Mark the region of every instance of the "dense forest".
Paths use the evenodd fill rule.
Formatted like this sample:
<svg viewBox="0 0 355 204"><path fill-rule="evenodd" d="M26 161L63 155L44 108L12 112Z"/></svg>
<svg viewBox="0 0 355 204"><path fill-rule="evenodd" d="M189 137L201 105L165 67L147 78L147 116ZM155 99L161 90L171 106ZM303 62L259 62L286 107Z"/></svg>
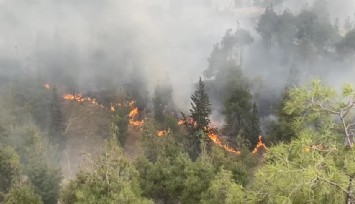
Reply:
<svg viewBox="0 0 355 204"><path fill-rule="evenodd" d="M97 3L41 1L0 1L0 16L13 21L0 20L1 26L0 56L0 204L142 203L175 204L192 203L210 204L223 203L231 204L296 203L338 203L355 204L355 89L353 85L355 73L355 20L353 16L337 17L331 5L322 0L316 0L292 10L290 0L212 1L191 5L172 0L165 10L152 4L140 3L150 11L134 18L124 10L132 7L143 12L136 4L126 3L121 10L110 0ZM238 22L224 32L217 42L210 42L203 33L196 34L192 23L181 30L172 28L193 20L183 16L195 8L213 9L207 15L225 16L221 19L237 18ZM209 55L204 55L205 66L195 69L178 67L204 54L190 55L193 48L201 43L208 48ZM118 8L118 19L130 16L131 23L113 19L112 8ZM44 24L57 22L53 33L48 31L52 27L38 26L31 19ZM160 20L158 15L146 20L150 12L167 15L169 19ZM46 19L37 12L46 9L54 13ZM158 35L158 29L170 23L167 30ZM76 25L98 23L93 27L76 27ZM12 22L17 31L7 31ZM83 28L87 34L75 36ZM188 34L198 42L191 44ZM171 68L157 69L171 63ZM248 17L237 16L247 11ZM200 36L205 39L199 41L193 37ZM145 24L151 20L151 29ZM192 66L201 65L193 60ZM219 25L210 25L212 30Z"/></svg>

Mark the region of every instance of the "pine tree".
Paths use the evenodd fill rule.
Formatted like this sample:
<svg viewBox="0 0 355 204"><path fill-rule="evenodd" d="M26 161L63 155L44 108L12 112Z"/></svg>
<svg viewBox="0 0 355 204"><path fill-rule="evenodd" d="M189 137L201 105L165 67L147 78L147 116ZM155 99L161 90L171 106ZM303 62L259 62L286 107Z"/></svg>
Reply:
<svg viewBox="0 0 355 204"><path fill-rule="evenodd" d="M237 86L231 94L225 103L223 114L225 115L226 119L226 125L224 128L224 133L232 139L232 141L236 142L236 137L239 135L250 141L251 147L255 146L258 141L258 137L260 134L260 123L258 115L257 110L256 104L252 102L252 96L247 88L241 86Z"/></svg>
<svg viewBox="0 0 355 204"><path fill-rule="evenodd" d="M208 95L206 91L204 82L203 82L200 77L197 89L191 97L192 102L191 103L192 108L190 110L190 114L187 118L183 113L183 117L186 122L185 123L189 133L189 140L191 149L190 154L191 158L196 158L201 152L201 141L206 139L205 135L209 132L208 127L210 123L209 115L211 115L211 106Z"/></svg>
<svg viewBox="0 0 355 204"><path fill-rule="evenodd" d="M270 125L269 127L270 127L267 133L269 142L276 144L276 143L283 142L290 142L292 138L296 137L296 134L292 127L292 123L296 116L295 112L292 114L288 114L283 110L285 105L286 101L289 100L289 92L288 88L286 88L283 94L282 100L280 104L276 107L276 113L277 121L273 121Z"/></svg>
<svg viewBox="0 0 355 204"><path fill-rule="evenodd" d="M194 128L195 132L201 131L201 130L205 132L207 131L206 128L210 124L210 120L209 117L211 113L211 104L210 104L208 95L206 92L205 85L201 78L199 80L198 88L191 97L192 103L191 102L192 107L190 110L191 117L196 123L196 127Z"/></svg>

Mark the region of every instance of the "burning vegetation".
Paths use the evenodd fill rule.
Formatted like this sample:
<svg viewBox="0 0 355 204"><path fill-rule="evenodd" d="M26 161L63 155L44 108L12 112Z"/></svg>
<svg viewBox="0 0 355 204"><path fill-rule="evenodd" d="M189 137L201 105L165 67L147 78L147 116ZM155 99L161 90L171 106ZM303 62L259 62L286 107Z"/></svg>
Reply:
<svg viewBox="0 0 355 204"><path fill-rule="evenodd" d="M157 131L157 136L159 137L163 137L167 136L170 132L170 130L165 131L167 130L159 130L161 131Z"/></svg>
<svg viewBox="0 0 355 204"><path fill-rule="evenodd" d="M139 111L137 107L135 107L135 103L136 103L135 101L131 101L129 104L129 106L131 110L129 114L129 121L130 125L138 127L140 127L144 124L144 120L140 120L138 119L139 115Z"/></svg>
<svg viewBox="0 0 355 204"><path fill-rule="evenodd" d="M259 136L259 140L256 146L252 152L254 154L260 153L263 149L263 151L268 151L268 149L266 145L265 144L264 142L263 144L262 137L263 136Z"/></svg>
<svg viewBox="0 0 355 204"><path fill-rule="evenodd" d="M207 126L205 129L207 133L207 135L211 140L212 141L217 145L225 149L226 151L238 154L239 155L240 153L241 152L225 144L223 144L220 138L216 132L214 128L211 128ZM197 122L192 119L193 118L188 118L187 120L181 119L179 120L178 125L184 125L188 124L193 126L197 126Z"/></svg>
<svg viewBox="0 0 355 204"><path fill-rule="evenodd" d="M80 103L86 102L114 112L119 108L121 108L121 103L111 103L109 107L106 107L99 103L96 98L90 97L84 97L83 94L64 94L63 99L67 101L74 101ZM223 143L215 128L207 126L203 128L207 134L208 138L215 144L221 147L225 150L232 153L239 155L241 152L238 150L229 146L229 145ZM132 100L128 104L130 111L128 115L129 120L129 124L134 127L141 127L144 123L144 119L139 119L141 116L138 107L135 107L136 101ZM259 136L259 141L252 153L255 154L262 150L267 151L268 149L262 140L262 136ZM179 126L188 124L189 125L195 127L197 126L197 122L192 119L194 118L189 117L186 119L179 119L178 124ZM157 130L157 137L165 137L170 133L170 129L168 130ZM50 89L52 88L50 84L47 83L43 85L45 89Z"/></svg>

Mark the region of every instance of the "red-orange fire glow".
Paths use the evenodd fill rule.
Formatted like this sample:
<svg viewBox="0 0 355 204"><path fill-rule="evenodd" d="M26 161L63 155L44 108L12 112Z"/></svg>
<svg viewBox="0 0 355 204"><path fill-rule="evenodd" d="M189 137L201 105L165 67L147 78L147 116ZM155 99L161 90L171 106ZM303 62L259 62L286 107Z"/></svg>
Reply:
<svg viewBox="0 0 355 204"><path fill-rule="evenodd" d="M259 140L257 144L252 153L255 154L259 152L259 150L264 149L266 151L268 150L267 146L266 146L264 142L263 144L262 137L263 136L259 136Z"/></svg>
<svg viewBox="0 0 355 204"><path fill-rule="evenodd" d="M232 148L227 145L222 144L222 142L217 134L210 132L212 133L208 133L209 138L216 144L221 147L223 147L226 151L230 152L235 153L238 155L240 155L240 151L237 150Z"/></svg>
<svg viewBox="0 0 355 204"><path fill-rule="evenodd" d="M170 130L166 131L167 130L160 130L162 131L157 131L157 136L162 137L167 136L165 135L169 134Z"/></svg>
<svg viewBox="0 0 355 204"><path fill-rule="evenodd" d="M227 151L229 152L236 153L238 156L240 153L241 152L237 150L232 148L227 145L223 144L219 137L211 128L207 127L204 128L208 130L208 136L214 143L223 148ZM184 119L180 119L178 123L178 125L183 125L187 123L189 124L193 124L195 126L197 125L196 120L195 122L192 118L188 118L188 119L186 122Z"/></svg>
<svg viewBox="0 0 355 204"><path fill-rule="evenodd" d="M181 119L178 121L178 125L184 125L185 124L185 120Z"/></svg>
<svg viewBox="0 0 355 204"><path fill-rule="evenodd" d="M137 107L135 107L135 101L131 101L129 104L129 105L131 109L130 113L129 114L129 123L133 126L142 126L144 122L144 120L138 120L135 118L139 115L139 111Z"/></svg>
<svg viewBox="0 0 355 204"><path fill-rule="evenodd" d="M89 102L96 105L99 105L95 98L88 97L84 97L80 94L66 94L62 97L66 100L72 101L83 102Z"/></svg>

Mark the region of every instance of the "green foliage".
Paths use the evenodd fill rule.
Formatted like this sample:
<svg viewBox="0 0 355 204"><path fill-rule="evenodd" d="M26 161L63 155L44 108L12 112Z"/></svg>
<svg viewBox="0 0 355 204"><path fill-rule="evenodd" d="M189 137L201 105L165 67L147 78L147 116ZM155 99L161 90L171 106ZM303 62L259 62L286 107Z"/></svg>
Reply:
<svg viewBox="0 0 355 204"><path fill-rule="evenodd" d="M347 154L336 141L332 135L325 135L309 130L300 133L299 139L295 139L289 144L282 143L276 146L272 147L267 155L266 164L262 166L256 174L253 184L253 188L259 195L259 199L266 203L344 203L348 185L349 177L343 170L344 167L337 162L340 155Z"/></svg>
<svg viewBox="0 0 355 204"><path fill-rule="evenodd" d="M353 100L355 93L351 85L348 84L344 86L341 95L337 94L335 90L329 87L323 86L319 80L314 80L309 87L296 88L290 91L290 99L285 103L284 111L288 114L298 113L298 115L292 123L292 128L296 131L300 130L305 127L309 127L311 123L317 129L317 124L334 119L340 120L340 124L333 121L333 134L337 135L343 131L343 136L347 145L352 146L352 138L354 133L352 128L354 119L353 110L354 105Z"/></svg>
<svg viewBox="0 0 355 204"><path fill-rule="evenodd" d="M201 198L202 192L206 191L216 171L216 170L206 152L202 152L202 153L198 159L189 166L186 168L184 170L187 176L185 180L184 181L184 188L183 192L181 196L181 202L184 203L188 203L192 204L197 203L199 202Z"/></svg>
<svg viewBox="0 0 355 204"><path fill-rule="evenodd" d="M118 138L117 138L120 144L121 144L123 148L125 144L127 139L128 134L127 132L129 123L129 119L128 115L130 110L129 111L129 106L126 104L121 104L121 106L117 109L116 109L114 113L113 120L114 125L118 128L118 133L116 134Z"/></svg>
<svg viewBox="0 0 355 204"><path fill-rule="evenodd" d="M181 144L177 144L174 134L177 133L170 133L163 137L158 137L156 125L153 120L146 120L143 129L143 134L140 141L143 148L144 156L140 158L136 161L135 165L141 176L140 182L144 195L157 201L161 201L165 203L174 203L178 202L184 188L184 182L187 176L184 170L193 163L192 162L187 154L183 150Z"/></svg>
<svg viewBox="0 0 355 204"><path fill-rule="evenodd" d="M190 115L187 118L183 113L183 118L185 122L185 125L188 131L188 136L189 146L191 147L191 151L189 151L190 156L194 159L201 153L201 141L206 139L206 135L209 131L208 129L210 122L209 116L211 115L211 106L208 95L206 91L204 82L203 82L200 77L197 89L191 97L192 102L191 103Z"/></svg>
<svg viewBox="0 0 355 204"><path fill-rule="evenodd" d="M10 188L12 183L19 175L20 159L18 155L13 148L9 147L4 147L0 144L0 193L7 193Z"/></svg>
<svg viewBox="0 0 355 204"><path fill-rule="evenodd" d="M151 201L141 196L141 190L139 184L139 174L138 172L131 163L124 155L121 148L117 145L117 141L115 139L111 139L104 146L102 155L94 162L92 169L83 169L78 173L77 177L73 180L64 188L61 199L62 203L99 203L152 203Z"/></svg>
<svg viewBox="0 0 355 204"><path fill-rule="evenodd" d="M159 156L166 157L170 157L176 155L183 150L182 144L177 142L178 138L183 136L175 132L168 132L168 134L163 137L158 137L157 134L158 129L157 128L157 124L154 120L146 119L144 125L142 134L139 141L144 153L145 158L149 160L155 162Z"/></svg>
<svg viewBox="0 0 355 204"><path fill-rule="evenodd" d="M240 135L244 137L250 141L252 146L256 145L258 141L258 137L261 133L260 128L260 123L258 115L257 110L256 104L251 101L252 97L248 89L241 87L236 87L235 89L225 103L225 108L223 113L226 117L226 125L224 129L224 133L230 137ZM233 138L235 142L236 138Z"/></svg>
<svg viewBox="0 0 355 204"><path fill-rule="evenodd" d="M28 185L18 184L14 184L7 195L6 196L4 203L5 204L43 204L43 202L41 198L38 194L36 194L32 186Z"/></svg>
<svg viewBox="0 0 355 204"><path fill-rule="evenodd" d="M283 95L282 102L276 107L276 111L277 121L272 121L268 128L270 128L267 134L268 136L268 140L269 144L273 143L276 144L280 142L290 142L292 138L296 137L296 133L294 129L293 127L292 129L292 123L297 115L295 112L288 114L283 110L287 101L289 100L289 90L285 90L284 94Z"/></svg>
<svg viewBox="0 0 355 204"><path fill-rule="evenodd" d="M203 82L200 77L197 90L194 93L191 97L192 103L191 102L190 116L196 124L194 128L190 129L188 130L190 130L194 133L201 131L205 131L207 130L205 128L209 125L210 121L209 117L211 113L211 106L210 104L208 95L207 95L204 82Z"/></svg>
<svg viewBox="0 0 355 204"><path fill-rule="evenodd" d="M36 193L40 195L44 203L45 204L56 204L59 197L60 185L62 178L61 169L48 161L50 153L48 146L44 144L40 135L35 129L28 133L30 134L26 148L26 155L24 159L24 172L28 177L30 181L33 186ZM55 162L52 156L53 162Z"/></svg>
<svg viewBox="0 0 355 204"><path fill-rule="evenodd" d="M213 179L207 191L205 191L202 195L201 204L213 204L217 203L234 204L248 203L252 203L251 201L247 202L245 198L245 194L247 194L243 191L243 187L235 183L232 177L232 173L229 171L222 169L221 169Z"/></svg>
<svg viewBox="0 0 355 204"><path fill-rule="evenodd" d="M141 177L141 184L144 194L145 195L150 197L157 201L161 200L165 203L177 203L184 189L184 183L187 177L185 169L192 165L191 161L187 154L179 153L175 155L170 157L166 156L159 156L155 162L149 162L148 160L144 159L139 160L136 165L140 173Z"/></svg>
<svg viewBox="0 0 355 204"><path fill-rule="evenodd" d="M219 168L223 167L224 169L229 171L232 173L234 181L235 182L243 186L249 185L249 182L253 176L254 171L250 169L254 168L257 164L258 159L254 156L256 155L251 154L248 147L240 146L238 150L241 150L241 154L239 155L232 153L227 152L223 149L217 146L213 146L209 154L214 167ZM242 140L239 136L238 140ZM241 141L238 143L241 144Z"/></svg>

